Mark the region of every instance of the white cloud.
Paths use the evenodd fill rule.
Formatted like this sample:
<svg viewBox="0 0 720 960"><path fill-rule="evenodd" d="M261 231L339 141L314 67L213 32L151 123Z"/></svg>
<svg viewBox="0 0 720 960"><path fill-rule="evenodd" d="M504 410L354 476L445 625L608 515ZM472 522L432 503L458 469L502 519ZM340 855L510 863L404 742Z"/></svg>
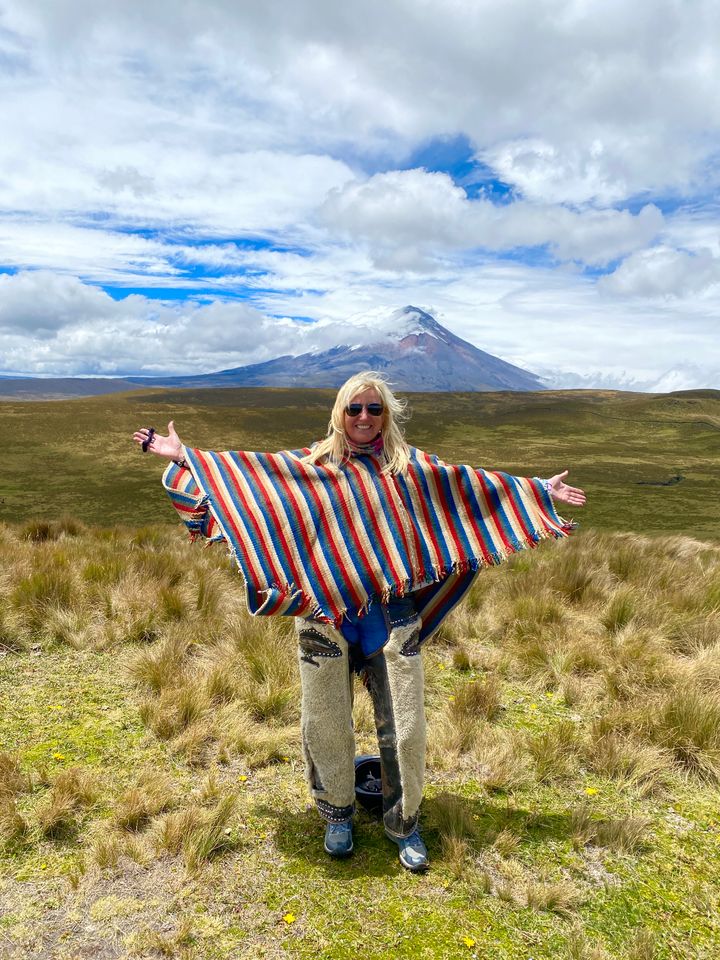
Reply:
<svg viewBox="0 0 720 960"><path fill-rule="evenodd" d="M681 298L712 293L720 284L720 258L707 250L693 253L660 246L647 250L639 251L630 256L611 274L600 279L598 286L600 290L617 296L632 297L662 297Z"/></svg>
<svg viewBox="0 0 720 960"><path fill-rule="evenodd" d="M522 202L496 205L484 199L472 200L445 174L416 169L379 174L362 183L355 182L330 192L322 210L324 221L353 238L366 241L375 266L393 270L410 269L421 270L434 269L438 264L434 261L449 253L481 247L505 252L518 247L549 246L558 258L602 265L652 241L662 227L663 219L659 209L647 204L635 217L626 211L588 209L579 212L562 207Z"/></svg>
<svg viewBox="0 0 720 960"><path fill-rule="evenodd" d="M241 302L175 303L132 294L119 301L76 278L40 271L0 276L0 373L72 375L94 373L118 375L207 372L274 357L278 340L287 336L282 323Z"/></svg>
<svg viewBox="0 0 720 960"><path fill-rule="evenodd" d="M673 0L593 3L550 0L369 0L361 5L325 0L247 4L229 0L131 0L103 5L83 0L7 0L0 15L0 68L4 93L0 164L0 266L20 272L0 284L0 346L4 369L52 372L202 371L322 344L355 328L346 318L380 304L435 304L452 330L516 363L576 370L628 368L653 377L677 362L703 365L715 350L720 217L708 197L717 190L720 4L696 0L691 10ZM464 136L479 160L514 189L501 204L467 193L444 173L400 169L433 138ZM89 285L190 290L194 299L163 302L139 296L116 301ZM268 313L322 320L315 328L274 320ZM586 265L600 272L610 263L615 272L599 281L581 272ZM250 306L229 296L252 297ZM208 336L192 336L203 323ZM197 299L215 294L215 305Z"/></svg>

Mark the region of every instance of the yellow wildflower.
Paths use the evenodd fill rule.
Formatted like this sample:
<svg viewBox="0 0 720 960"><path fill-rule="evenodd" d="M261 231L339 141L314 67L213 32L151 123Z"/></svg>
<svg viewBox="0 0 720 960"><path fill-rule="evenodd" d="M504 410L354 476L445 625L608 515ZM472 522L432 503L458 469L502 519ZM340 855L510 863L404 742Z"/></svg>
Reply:
<svg viewBox="0 0 720 960"><path fill-rule="evenodd" d="M586 787L585 790L586 795L590 796L594 796L598 793L598 789L593 787Z"/></svg>
<svg viewBox="0 0 720 960"><path fill-rule="evenodd" d="M469 948L475 947L476 943L475 939L469 936L462 937L462 943Z"/></svg>
<svg viewBox="0 0 720 960"><path fill-rule="evenodd" d="M284 922L289 925L295 922L296 918L294 914L288 911L283 917Z"/></svg>

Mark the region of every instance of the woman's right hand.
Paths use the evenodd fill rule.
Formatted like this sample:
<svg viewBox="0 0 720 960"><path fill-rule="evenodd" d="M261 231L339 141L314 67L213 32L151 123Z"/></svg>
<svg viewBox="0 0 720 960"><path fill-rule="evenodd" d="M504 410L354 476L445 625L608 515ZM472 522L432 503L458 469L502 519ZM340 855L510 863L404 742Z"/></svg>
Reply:
<svg viewBox="0 0 720 960"><path fill-rule="evenodd" d="M182 459L182 444L174 426L174 421L170 421L168 425L168 435L164 436L147 428L141 428L133 434L133 440L142 447L145 443L145 451L149 450L157 455L174 460Z"/></svg>

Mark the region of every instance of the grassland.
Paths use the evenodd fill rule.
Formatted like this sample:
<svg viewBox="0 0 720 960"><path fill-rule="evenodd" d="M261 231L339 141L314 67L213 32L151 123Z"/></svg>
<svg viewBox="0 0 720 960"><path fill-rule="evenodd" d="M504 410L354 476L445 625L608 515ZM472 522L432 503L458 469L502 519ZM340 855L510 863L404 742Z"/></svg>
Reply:
<svg viewBox="0 0 720 960"><path fill-rule="evenodd" d="M466 602L425 650L430 745L423 824L433 866L425 877L403 872L378 822L363 812L358 818L356 855L346 863L331 862L321 850L322 829L304 790L299 750L298 681L289 623L250 619L241 608L239 581L222 550L190 548L170 516L157 487L158 464L133 450L128 439L137 423L177 421L184 437L203 446L294 447L323 432L328 396L275 390L133 395L58 403L0 405L6 452L0 554L0 958L220 960L227 958L482 958L486 960L710 960L720 954L720 548L716 505L719 395L699 393L659 398L594 394L415 397L411 437L447 458L542 475L567 464L592 497L579 532L569 541L544 546L480 576ZM375 751L369 697L358 687L355 706L358 750ZM653 486L675 474L686 478L669 486Z"/></svg>
<svg viewBox="0 0 720 960"><path fill-rule="evenodd" d="M414 394L410 398L413 415L407 431L412 442L449 460L525 475L546 476L568 465L573 481L587 490L590 500L580 519L594 529L660 533L679 532L705 539L720 539L720 516L716 493L720 476L720 391L696 391L657 396L579 391L529 394ZM161 428L172 418L186 443L209 449L294 449L325 435L332 391L236 389L193 391L162 390L64 401L0 403L0 434L4 438L3 467L0 477L0 520L15 522L37 517L54 518L66 513L94 525L172 522L171 512L158 503L158 465L131 445L132 430L145 423ZM672 477L683 477L680 482L665 485Z"/></svg>

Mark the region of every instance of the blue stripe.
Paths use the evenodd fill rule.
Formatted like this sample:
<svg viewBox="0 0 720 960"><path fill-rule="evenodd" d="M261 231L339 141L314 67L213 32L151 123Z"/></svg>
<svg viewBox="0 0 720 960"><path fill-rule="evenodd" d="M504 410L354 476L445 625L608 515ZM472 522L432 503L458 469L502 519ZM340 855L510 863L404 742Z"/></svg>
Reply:
<svg viewBox="0 0 720 960"><path fill-rule="evenodd" d="M481 470L477 472L483 476L488 492L487 496L488 500L488 505L496 520L497 525L501 527L507 539L515 551L521 548L521 544L509 523L505 510L501 503L500 494L493 483L488 477L487 471Z"/></svg>
<svg viewBox="0 0 720 960"><path fill-rule="evenodd" d="M406 477L402 475L396 475L397 488L402 500L402 505L408 516L412 526L417 533L420 546L420 551L422 558L423 572L429 575L433 575L435 564L425 539L422 535L422 531L424 526L424 520L419 522L414 510L408 486Z"/></svg>
<svg viewBox="0 0 720 960"><path fill-rule="evenodd" d="M422 619L422 626L420 634L421 641L425 640L437 630L470 588L480 570L470 570L460 574L455 574L437 583L418 591L416 605L418 612ZM433 606L437 594L446 587L448 579L456 580L435 611L431 615L427 612Z"/></svg>
<svg viewBox="0 0 720 960"><path fill-rule="evenodd" d="M464 528L464 524L460 522L460 511L463 507L462 503L458 504L450 483L450 472L446 469L440 469L434 475L438 486L442 489L446 502L449 506L449 513L445 518L448 526L452 528L462 546L466 557L474 558L475 554ZM464 478L464 466L454 473L458 481L458 486L461 497Z"/></svg>
<svg viewBox="0 0 720 960"><path fill-rule="evenodd" d="M308 583L314 584L317 601L320 607L327 612L327 608L331 606L331 596L323 588L322 582L316 583L317 578L312 563L312 542L308 542L301 518L297 515L300 511L300 502L307 501L298 485L294 483L294 478L284 478L288 487L293 487L298 503L297 509L292 498L285 490L279 474L275 475L268 470L265 477L285 506L285 510L300 558L304 573ZM326 566L337 590L343 594L343 578L338 580L326 547L322 545L320 550L314 552L322 554L325 564L319 563L321 579L324 575L322 570ZM297 460L292 455L281 453L276 456L292 469ZM318 532L316 512L312 512L309 519L310 535Z"/></svg>
<svg viewBox="0 0 720 960"><path fill-rule="evenodd" d="M386 556L382 540L378 540L378 536L375 532L365 492L357 475L350 468L346 474L348 482L355 498L356 504L360 509L363 525L367 533L368 542L373 555L376 559L377 564L381 569L385 582L396 588L401 586L393 571L393 567L388 556ZM389 507L385 505L386 497L382 489L378 490L379 477L376 462L358 462L360 458L353 459L368 486L375 490L386 522L385 526L390 528L390 534L398 540L392 518L388 516ZM382 517L377 517L377 527L383 527ZM408 579L407 568L401 565L406 574L404 579Z"/></svg>
<svg viewBox="0 0 720 960"><path fill-rule="evenodd" d="M448 544L442 530L442 526L433 502L433 498L430 493L429 481L427 476L419 465L411 462L410 468L419 483L430 520L431 525L441 556L441 566L448 571L454 563L454 551Z"/></svg>
<svg viewBox="0 0 720 960"><path fill-rule="evenodd" d="M267 584L274 584L275 578L270 565L266 562L264 552L256 541L253 527L242 504L236 485L225 468L218 454L210 452L206 455L215 463L219 474L225 481L230 500L237 514L242 520L248 532L248 537L255 548L255 552L259 565L263 572ZM251 584L255 582L252 572L246 568L241 546L235 535L231 530L233 519L223 503L217 504L211 492L211 484L209 478L209 474L202 469L200 464L191 461L193 472L205 493L213 499L213 506L217 519L220 524L227 539L233 548L238 563L247 582Z"/></svg>
<svg viewBox="0 0 720 960"><path fill-rule="evenodd" d="M340 593L344 607L350 610L354 605L352 592L346 585L348 580L347 571L338 567L330 543L331 537L341 557L344 549L348 552L347 542L337 543L333 537L332 524L324 521L323 498L318 494L320 509L316 506L310 492L313 480L306 484L299 464L289 459L287 462L292 473L293 479L297 481L297 488L308 507L321 549L331 570L336 584L341 585ZM371 594L372 588L368 589L365 584L367 576L361 574L354 562L356 583L362 585L357 592ZM326 484L313 464L304 464L311 477L313 473L317 476L319 485L326 489ZM339 517L334 517L340 527L347 536L346 525ZM326 599L321 605L323 609L333 605L328 603ZM349 555L348 560L353 558Z"/></svg>

